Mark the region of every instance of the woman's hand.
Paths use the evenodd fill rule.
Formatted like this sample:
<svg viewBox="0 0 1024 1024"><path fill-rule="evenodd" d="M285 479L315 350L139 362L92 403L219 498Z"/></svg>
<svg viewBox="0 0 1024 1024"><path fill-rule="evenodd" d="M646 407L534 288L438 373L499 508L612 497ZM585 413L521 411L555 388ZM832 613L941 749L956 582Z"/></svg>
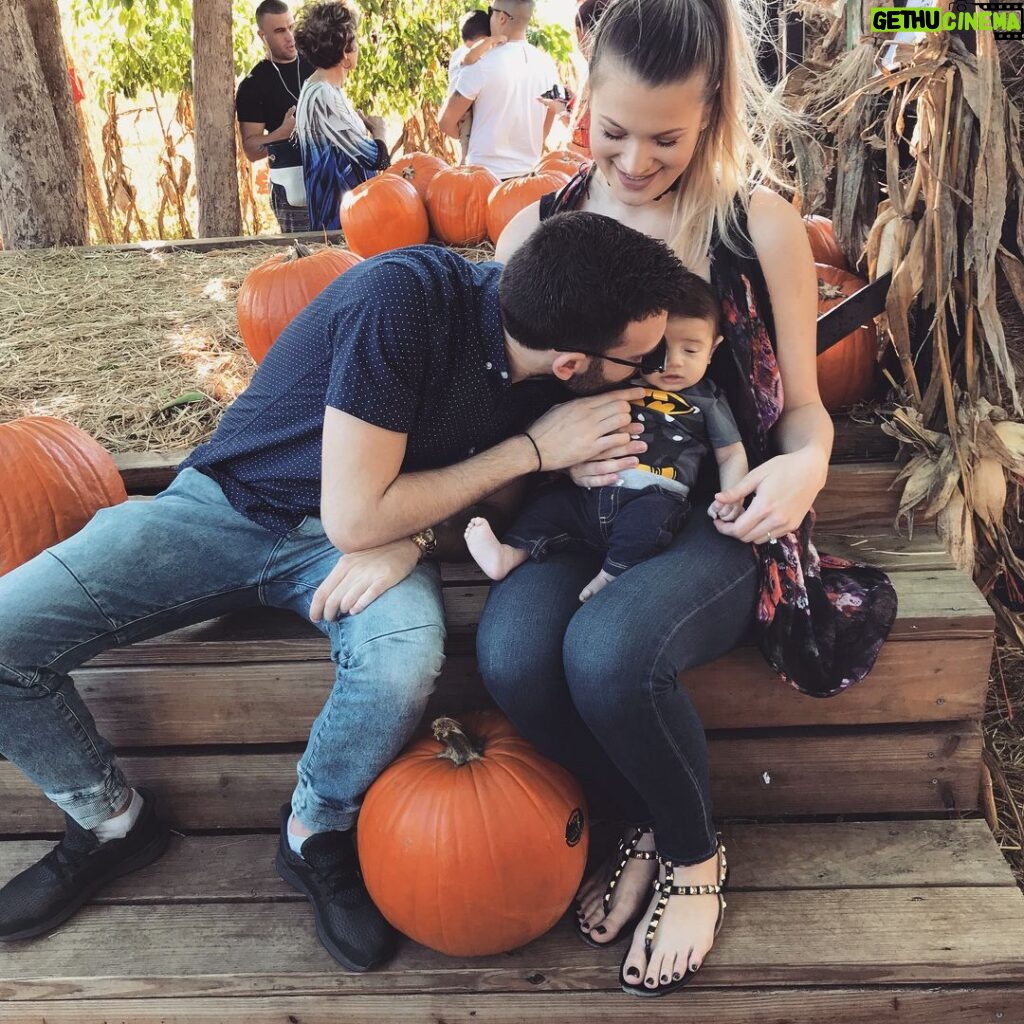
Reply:
<svg viewBox="0 0 1024 1024"><path fill-rule="evenodd" d="M406 578L418 564L420 549L411 539L403 539L364 551L344 554L314 593L310 611L310 620L315 623L321 620L333 621L343 614L356 614L366 608L379 596Z"/></svg>
<svg viewBox="0 0 1024 1024"><path fill-rule="evenodd" d="M774 457L749 472L734 486L715 495L715 501L721 505L741 503L749 494L755 496L744 512L732 522L717 518L714 523L719 532L744 542L765 543L769 537L778 538L796 529L802 521L825 482L828 466L817 449L806 449Z"/></svg>

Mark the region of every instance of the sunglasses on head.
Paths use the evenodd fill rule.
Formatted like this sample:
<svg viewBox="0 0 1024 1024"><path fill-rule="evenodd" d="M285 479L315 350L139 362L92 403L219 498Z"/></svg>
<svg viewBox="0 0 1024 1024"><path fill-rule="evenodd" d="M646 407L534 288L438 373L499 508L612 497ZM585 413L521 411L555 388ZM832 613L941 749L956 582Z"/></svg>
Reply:
<svg viewBox="0 0 1024 1024"><path fill-rule="evenodd" d="M489 17L496 13L500 13L504 14L511 19L513 16L506 11L500 8L494 6L490 6L486 9Z"/></svg>
<svg viewBox="0 0 1024 1024"><path fill-rule="evenodd" d="M664 371L667 352L667 343L664 336L655 348L641 357L639 361L633 361L611 356L603 353L584 350L575 348L571 350L594 358L599 358L616 364L630 367L644 374L660 373Z"/></svg>

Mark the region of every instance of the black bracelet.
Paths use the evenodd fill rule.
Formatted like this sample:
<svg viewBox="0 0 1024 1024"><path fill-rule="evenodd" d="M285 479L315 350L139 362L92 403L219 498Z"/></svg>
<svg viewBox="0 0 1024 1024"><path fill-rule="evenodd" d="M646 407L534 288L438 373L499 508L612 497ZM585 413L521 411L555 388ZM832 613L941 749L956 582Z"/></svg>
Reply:
<svg viewBox="0 0 1024 1024"><path fill-rule="evenodd" d="M537 456L538 464L537 471L542 471L543 467L541 454L539 448L530 433L524 431L524 435L532 444Z"/></svg>

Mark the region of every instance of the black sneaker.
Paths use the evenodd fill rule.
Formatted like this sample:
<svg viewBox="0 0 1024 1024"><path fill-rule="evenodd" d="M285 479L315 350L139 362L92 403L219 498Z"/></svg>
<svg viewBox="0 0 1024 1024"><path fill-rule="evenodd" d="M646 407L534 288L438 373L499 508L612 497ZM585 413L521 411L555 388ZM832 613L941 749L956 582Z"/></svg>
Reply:
<svg viewBox="0 0 1024 1024"><path fill-rule="evenodd" d="M139 789L144 802L139 818L125 837L101 843L92 831L84 829L65 814L66 830L63 840L41 859L9 881L0 891L0 941L13 941L40 936L56 928L71 916L103 886L114 879L143 867L159 858L165 850L169 839L168 827L156 818L154 796L150 791Z"/></svg>
<svg viewBox="0 0 1024 1024"><path fill-rule="evenodd" d="M394 953L395 933L371 900L362 879L351 832L330 831L315 834L304 841L300 858L288 846L287 827L291 809L286 803L281 810L281 831L276 866L281 877L293 887L307 895L313 908L317 934L322 944L336 961L352 971L364 972L380 964Z"/></svg>

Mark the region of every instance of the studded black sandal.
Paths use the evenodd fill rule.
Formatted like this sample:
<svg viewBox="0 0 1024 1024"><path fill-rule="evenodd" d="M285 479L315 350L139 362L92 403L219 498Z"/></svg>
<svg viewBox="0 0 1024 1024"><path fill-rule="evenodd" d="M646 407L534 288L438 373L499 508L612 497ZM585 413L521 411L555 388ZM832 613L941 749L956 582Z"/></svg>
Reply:
<svg viewBox="0 0 1024 1024"><path fill-rule="evenodd" d="M727 880L728 870L725 846L719 842L716 851L718 862L718 883L713 885L684 886L674 885L674 869L679 866L669 860L658 857L665 870L665 881L654 881L654 888L659 897L651 916L644 940L645 954L649 962L655 935L662 916L670 898L676 896L717 895L719 902L719 910L714 933L716 938L723 923L726 902L723 892ZM620 983L624 992L641 997L660 997L676 991L689 983L697 972L688 969L684 970L679 978L653 988L646 987L643 983L643 976L636 984L625 981L624 972L628 951L620 967Z"/></svg>
<svg viewBox="0 0 1024 1024"><path fill-rule="evenodd" d="M630 837L620 839L618 846L618 858L602 899L605 915L609 914L613 894L624 869L630 859L649 861L658 858L655 851L638 851L636 847L643 836L651 833L652 829L648 827L638 827L633 829ZM619 933L614 939L604 942L599 942L590 937L589 933L578 926L577 933L581 940L595 948L604 948L615 944L632 931L643 912L643 906L640 911L623 925Z"/></svg>

